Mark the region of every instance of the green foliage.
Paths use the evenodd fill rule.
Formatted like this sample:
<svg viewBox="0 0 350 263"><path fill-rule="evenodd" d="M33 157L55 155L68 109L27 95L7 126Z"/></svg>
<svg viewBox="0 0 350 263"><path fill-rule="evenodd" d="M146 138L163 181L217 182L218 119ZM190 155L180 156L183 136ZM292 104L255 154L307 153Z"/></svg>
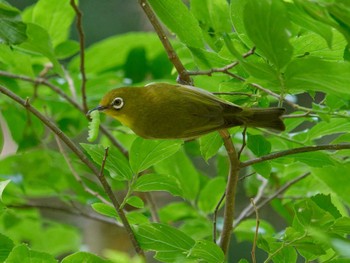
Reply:
<svg viewBox="0 0 350 263"><path fill-rule="evenodd" d="M170 34L171 43L187 70L202 71L200 75L192 75L195 85L211 92L222 92L221 98L244 107L268 107L280 104L287 108L286 131L279 133L249 127L244 139L241 126L229 130L237 152L247 142L239 158L243 167L237 190L234 234L237 242L228 255L240 255L239 263L251 260L251 248L257 238L256 262L347 262L350 257L349 178L350 102L350 1L342 0L230 0L167 0L161 1L149 0L150 5ZM80 44L69 35L76 15L68 0L40 0L22 11L0 0L0 84L31 104L55 124L76 144L81 146L86 156L100 170L105 158L104 169L99 172L107 181L120 203L142 249L149 251L161 262L225 262L225 255L213 239L213 215L225 191L229 166L221 137L216 131L191 141L141 139L115 120L96 114L90 124L77 105L81 105ZM113 249L97 237L98 228L87 226L81 219L86 217L122 225L122 221L103 188L85 165L34 116L2 93L0 97L1 122L0 147L7 148L12 139L17 145L8 156L1 148L0 164L0 261L11 262L105 262L143 262L142 258L129 256L118 250L126 247L129 235L117 240L113 232ZM161 81L175 83L176 73L158 37L154 32L131 32L108 37L85 48L86 91L88 107L95 107L107 90L126 85L142 86L147 83ZM323 151L295 152L293 148L343 145L348 149ZM222 230L224 200L218 208L216 227L218 240ZM94 251L83 234L105 247L95 255L89 252ZM265 156L286 150L290 153L265 161ZM249 204L252 197L256 197L257 215ZM260 223L257 237L255 216L259 215ZM101 234L107 237L114 224ZM244 165L253 160L258 161L252 165ZM85 35L89 35L89 28L84 28ZM84 13L83 21L91 15ZM73 220L79 227L69 225ZM270 200L270 208L263 203ZM104 129L97 134L100 125Z"/></svg>

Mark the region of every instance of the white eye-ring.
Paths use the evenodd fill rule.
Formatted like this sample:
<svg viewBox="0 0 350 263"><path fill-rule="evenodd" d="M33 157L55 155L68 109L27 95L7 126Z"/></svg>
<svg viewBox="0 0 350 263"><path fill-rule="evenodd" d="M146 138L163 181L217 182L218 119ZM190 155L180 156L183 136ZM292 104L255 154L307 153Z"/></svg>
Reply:
<svg viewBox="0 0 350 263"><path fill-rule="evenodd" d="M112 102L111 104L113 108L114 108L118 110L122 108L124 104L124 102L122 98L118 97L116 97Z"/></svg>

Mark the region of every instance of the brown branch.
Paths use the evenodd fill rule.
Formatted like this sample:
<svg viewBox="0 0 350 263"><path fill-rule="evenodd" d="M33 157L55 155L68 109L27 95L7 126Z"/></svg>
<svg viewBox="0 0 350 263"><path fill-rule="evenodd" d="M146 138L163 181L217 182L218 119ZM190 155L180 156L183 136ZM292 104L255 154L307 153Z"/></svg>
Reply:
<svg viewBox="0 0 350 263"><path fill-rule="evenodd" d="M43 209L52 210L56 212L58 211L64 213L74 215L82 216L89 219L119 226L119 227L123 227L123 225L117 221L111 218L106 217L99 214L86 212L80 209L71 209L67 207L59 206L51 206L46 203L44 204L32 204L28 203L30 204L10 205L6 205L7 207L17 209L34 209L32 208Z"/></svg>
<svg viewBox="0 0 350 263"><path fill-rule="evenodd" d="M99 199L102 202L106 204L111 206L112 204L98 193L89 188L84 182L78 173L77 173L68 157L63 147L61 142L57 136L56 134L55 136L54 136L59 149L71 172L73 176L79 184L83 187L84 191Z"/></svg>
<svg viewBox="0 0 350 263"><path fill-rule="evenodd" d="M289 181L281 187L275 192L268 197L263 201L256 206L258 211L260 209L267 204L272 200L288 189L288 188L305 178L311 174L312 173L308 172L306 173L293 179L294 180ZM254 210L252 209L244 209L240 215L238 216L233 225L233 229L235 229L242 221L250 216L254 213Z"/></svg>
<svg viewBox="0 0 350 263"><path fill-rule="evenodd" d="M136 251L139 255L144 256L144 254L142 250L138 244L130 225L126 217L124 211L120 207L119 201L117 200L104 176L100 176L100 172L97 168L82 151L81 149L77 147L71 139L64 133L51 121L42 114L27 101L22 99L12 92L6 88L0 85L0 92L4 94L24 107L30 112L34 115L46 126L63 141L82 162L97 176L99 180L111 201L118 214L120 219L123 224Z"/></svg>
<svg viewBox="0 0 350 263"><path fill-rule="evenodd" d="M44 78L38 78L34 79L30 77L24 75L20 75L14 74L4 71L0 71L0 76L2 76L10 78L17 79L35 84L40 84L46 86L56 93L68 102L75 108L85 115L84 116L89 120L89 117L85 114L84 110L81 105L78 104L75 100L70 97L60 88L54 85ZM103 134L110 140L113 145L117 148L127 157L128 157L128 153L127 151L103 125L100 125L100 129Z"/></svg>
<svg viewBox="0 0 350 263"><path fill-rule="evenodd" d="M182 84L191 85L193 85L193 82L184 66L180 60L177 54L174 50L171 44L160 23L152 9L149 4L147 0L139 0L139 3L144 11L156 32L164 48L167 53L169 59L174 66L179 75L178 78L178 82Z"/></svg>
<svg viewBox="0 0 350 263"><path fill-rule="evenodd" d="M258 210L256 206L253 198L250 199L252 200L250 200L255 212L256 216L256 226L254 238L251 252L252 260L253 263L256 263L256 256L255 254L257 241L258 237L260 221L259 216Z"/></svg>
<svg viewBox="0 0 350 263"><path fill-rule="evenodd" d="M77 16L76 25L78 32L79 36L80 52L80 72L82 76L81 90L82 96L82 100L83 110L86 114L88 110L86 92L86 81L87 81L85 69L85 37L83 28L82 23L82 18L83 14L82 13L79 9L75 2L75 0L70 0L70 3L75 12Z"/></svg>
<svg viewBox="0 0 350 263"><path fill-rule="evenodd" d="M213 241L216 245L217 233L217 217L218 211L226 195L226 193L224 192L216 206L213 214Z"/></svg>
<svg viewBox="0 0 350 263"><path fill-rule="evenodd" d="M189 71L188 72L189 75L205 75L210 76L214 73L218 73L233 74L228 71L233 68L239 64L239 61L236 61L232 63L220 68L214 68L207 70ZM254 54L256 48L254 47L251 49L246 53L241 56L244 58L246 58Z"/></svg>
<svg viewBox="0 0 350 263"><path fill-rule="evenodd" d="M227 130L220 130L219 132L223 140L225 148L227 152L229 160L230 166L227 184L226 187L226 200L224 210L224 216L223 229L221 235L220 242L220 246L226 256L228 251L228 250L232 232L233 223L235 207L236 187L237 189L238 176L240 168L239 162L236 151L232 142L230 134Z"/></svg>
<svg viewBox="0 0 350 263"><path fill-rule="evenodd" d="M254 164L263 162L269 160L275 159L286 156L294 154L302 153L307 152L311 152L325 150L337 150L350 149L350 143L345 143L341 144L327 145L312 146L308 146L296 148L278 152L273 153L266 155L240 163L240 168L250 166Z"/></svg>

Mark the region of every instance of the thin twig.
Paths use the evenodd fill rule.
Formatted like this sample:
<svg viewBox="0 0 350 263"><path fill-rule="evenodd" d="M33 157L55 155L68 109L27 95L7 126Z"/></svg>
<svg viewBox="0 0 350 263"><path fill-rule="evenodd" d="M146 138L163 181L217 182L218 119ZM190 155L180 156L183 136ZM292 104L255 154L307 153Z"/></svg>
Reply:
<svg viewBox="0 0 350 263"><path fill-rule="evenodd" d="M48 87L49 88L54 92L71 104L71 105L82 113L83 113L86 118L88 119L90 118L86 115L82 106L69 96L60 88L54 85L46 79L44 78L38 78L34 79L30 77L24 75L20 75L14 74L4 71L0 71L0 76L16 79L36 84L41 84ZM128 152L115 138L108 130L105 126L101 125L100 124L100 129L102 133L106 135L107 137L115 147L119 149L127 158L128 156Z"/></svg>
<svg viewBox="0 0 350 263"><path fill-rule="evenodd" d="M251 252L252 260L253 263L256 263L256 256L255 254L257 241L258 237L260 221L259 216L258 210L256 206L253 198L250 199L250 200L255 212L256 218L256 226L254 238Z"/></svg>
<svg viewBox="0 0 350 263"><path fill-rule="evenodd" d="M152 9L149 4L147 0L139 0L139 3L144 11L156 32L159 38L162 43L164 48L167 53L169 59L172 63L176 69L179 75L178 80L179 83L189 85L193 85L193 82L184 66L180 60L177 54L174 50L170 42L161 25Z"/></svg>
<svg viewBox="0 0 350 263"><path fill-rule="evenodd" d="M61 139L84 164L97 176L106 192L119 216L120 219L123 224L136 251L139 255L144 257L144 253L138 244L138 243L124 212L120 207L119 201L117 200L104 176L100 176L100 172L97 168L82 151L81 149L77 147L73 141L64 133L50 120L42 114L27 101L24 100L6 88L0 85L0 92L4 94L24 107L33 114L46 126Z"/></svg>
<svg viewBox="0 0 350 263"><path fill-rule="evenodd" d="M82 13L78 7L75 2L75 0L70 0L70 3L75 12L77 16L76 25L78 32L79 36L80 52L80 71L82 78L81 88L82 98L82 103L84 112L87 113L88 110L86 92L86 81L87 81L85 69L85 37L83 28L82 23L82 18L83 14Z"/></svg>
<svg viewBox="0 0 350 263"><path fill-rule="evenodd" d="M160 222L160 220L157 211L157 206L152 194L153 193L147 192L146 191L145 196L146 200L150 210L153 223L154 222Z"/></svg>
<svg viewBox="0 0 350 263"><path fill-rule="evenodd" d="M84 182L78 173L77 173L68 157L62 145L62 144L57 135L54 136L59 149L69 168L73 176L79 184L83 187L84 191L99 199L102 202L108 205L112 206L112 204L98 193L89 188Z"/></svg>
<svg viewBox="0 0 350 263"><path fill-rule="evenodd" d="M239 64L239 61L235 61L223 67L219 68L212 68L208 70L189 71L188 72L189 75L205 75L210 76L214 73L222 73L229 74L229 70L233 68ZM246 58L254 54L256 48L254 47L251 49L246 53L241 56L244 58Z"/></svg>
<svg viewBox="0 0 350 263"><path fill-rule="evenodd" d="M242 133L242 145L237 155L237 158L240 160L241 155L246 145L246 136L247 126L245 126Z"/></svg>
<svg viewBox="0 0 350 263"><path fill-rule="evenodd" d="M227 254L229 245L231 237L234 216L235 206L236 191L238 179L239 170L240 170L239 162L236 151L232 142L230 134L227 130L220 130L219 132L223 140L225 148L227 152L229 160L230 166L227 184L226 187L226 200L224 210L224 217L223 228L220 239L220 246L226 256Z"/></svg>
<svg viewBox="0 0 350 263"><path fill-rule="evenodd" d="M328 145L308 146L290 149L283 151L273 153L269 154L253 159L243 162L240 163L240 168L246 167L249 166L269 160L275 159L286 156L294 154L302 153L307 152L311 152L325 150L337 150L350 149L350 143L344 143L340 144Z"/></svg>
<svg viewBox="0 0 350 263"><path fill-rule="evenodd" d="M218 210L219 210L222 203L226 195L226 193L224 192L216 206L213 214L213 241L216 245L217 239L217 220Z"/></svg>
<svg viewBox="0 0 350 263"><path fill-rule="evenodd" d="M49 203L41 204L32 204L28 203L30 204L11 205L7 205L7 207L11 208L20 209L31 209L35 208L42 209L52 210L56 212L58 211L63 213L82 216L89 219L106 223L119 226L119 227L123 227L123 225L117 221L111 218L106 217L99 214L86 212L80 209L69 209L68 207L58 206L51 206L47 204Z"/></svg>
<svg viewBox="0 0 350 263"><path fill-rule="evenodd" d="M258 211L260 209L274 199L293 185L305 178L311 174L312 173L308 172L304 174L297 177L290 181L289 181L277 190L263 201L257 205L257 206ZM233 225L233 229L235 229L242 221L250 216L254 213L254 210L252 209L244 209L240 215L238 216Z"/></svg>

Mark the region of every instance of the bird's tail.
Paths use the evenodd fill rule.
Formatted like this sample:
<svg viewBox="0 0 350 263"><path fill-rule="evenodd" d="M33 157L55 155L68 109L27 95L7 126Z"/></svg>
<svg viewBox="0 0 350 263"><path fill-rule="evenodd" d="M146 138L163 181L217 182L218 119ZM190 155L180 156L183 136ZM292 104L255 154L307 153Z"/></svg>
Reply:
<svg viewBox="0 0 350 263"><path fill-rule="evenodd" d="M271 129L280 131L284 131L285 130L285 126L281 118L286 109L282 108L275 107L273 108L246 108L241 112L241 116L242 116L241 120L243 124L249 127L255 127Z"/></svg>

